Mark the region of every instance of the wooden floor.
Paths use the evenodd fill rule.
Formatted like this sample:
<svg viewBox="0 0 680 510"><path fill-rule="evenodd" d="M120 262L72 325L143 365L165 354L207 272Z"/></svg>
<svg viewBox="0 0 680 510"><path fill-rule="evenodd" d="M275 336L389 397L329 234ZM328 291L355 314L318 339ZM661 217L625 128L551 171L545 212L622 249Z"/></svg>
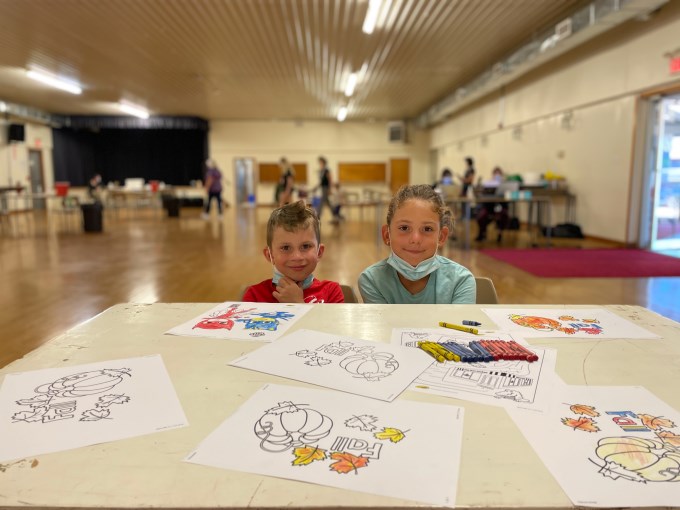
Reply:
<svg viewBox="0 0 680 510"><path fill-rule="evenodd" d="M200 210L183 209L181 218L168 218L159 210L124 212L117 216L107 212L105 219L105 232L85 234L80 231L77 217L65 222L48 222L38 213L16 215L11 226L3 224L0 233L0 264L2 279L0 298L0 367L17 359L56 335L115 304L123 302L218 302L238 299L242 286L271 276L271 269L262 256L265 239L265 224L270 211L266 208L232 209L226 211L223 222L200 220ZM541 279L490 258L475 250L463 251L452 241L443 254L466 266L477 276L487 276L493 279L502 303L579 304L639 304L680 321L680 278ZM347 211L348 220L339 226L330 225L328 216L322 222L322 240L326 245L326 254L316 272L318 277L355 285L359 274L365 267L388 255L387 248L376 243L375 213L368 208L361 217L358 210ZM530 240L525 233L506 238L504 246L526 247ZM612 246L605 243L588 240L568 245L585 247Z"/></svg>

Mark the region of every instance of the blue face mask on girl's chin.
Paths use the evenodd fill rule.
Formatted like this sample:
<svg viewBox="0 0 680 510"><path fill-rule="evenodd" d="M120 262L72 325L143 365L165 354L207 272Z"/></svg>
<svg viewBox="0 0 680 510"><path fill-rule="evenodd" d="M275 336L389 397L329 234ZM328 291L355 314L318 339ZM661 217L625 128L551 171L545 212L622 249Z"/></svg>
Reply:
<svg viewBox="0 0 680 510"><path fill-rule="evenodd" d="M436 253L431 257L422 261L415 267L414 267L391 251L391 253L387 260L387 263L408 280L413 281L419 280L425 277L435 271L441 266Z"/></svg>

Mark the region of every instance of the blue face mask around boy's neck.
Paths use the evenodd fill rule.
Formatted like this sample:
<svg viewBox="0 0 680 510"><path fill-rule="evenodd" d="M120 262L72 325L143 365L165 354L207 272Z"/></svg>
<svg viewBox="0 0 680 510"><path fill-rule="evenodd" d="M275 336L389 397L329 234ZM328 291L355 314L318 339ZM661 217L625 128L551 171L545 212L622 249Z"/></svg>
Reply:
<svg viewBox="0 0 680 510"><path fill-rule="evenodd" d="M285 277L280 271L279 272L273 262L273 258L270 250L270 260L272 260L273 273L272 282L274 285L278 285L280 279ZM314 278L313 274L309 274L302 282L297 282L303 290L308 288L312 285Z"/></svg>

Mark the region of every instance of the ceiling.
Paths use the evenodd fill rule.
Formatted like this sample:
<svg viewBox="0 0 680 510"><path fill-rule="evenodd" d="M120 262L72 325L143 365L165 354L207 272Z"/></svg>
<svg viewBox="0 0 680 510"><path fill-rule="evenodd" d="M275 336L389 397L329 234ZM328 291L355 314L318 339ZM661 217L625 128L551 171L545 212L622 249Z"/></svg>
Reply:
<svg viewBox="0 0 680 510"><path fill-rule="evenodd" d="M370 36L361 31L369 0L0 0L0 100L34 107L53 114L120 115L116 103L122 99L147 107L153 114L198 116L208 119L333 119L342 104L348 104L348 119L393 119L414 117L553 24L586 3L582 0L385 0L376 29ZM26 68L38 68L79 81L84 91L80 97L53 89L27 78ZM361 70L355 93L348 101L343 92L349 73Z"/></svg>

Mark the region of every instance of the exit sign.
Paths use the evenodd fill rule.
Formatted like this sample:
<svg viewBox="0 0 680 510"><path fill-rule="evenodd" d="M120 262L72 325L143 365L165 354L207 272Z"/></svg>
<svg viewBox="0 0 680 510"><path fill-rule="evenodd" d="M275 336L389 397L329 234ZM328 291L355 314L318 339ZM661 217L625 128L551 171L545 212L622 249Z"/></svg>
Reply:
<svg viewBox="0 0 680 510"><path fill-rule="evenodd" d="M680 72L680 56L677 56L669 59L669 65L670 73L672 74Z"/></svg>

